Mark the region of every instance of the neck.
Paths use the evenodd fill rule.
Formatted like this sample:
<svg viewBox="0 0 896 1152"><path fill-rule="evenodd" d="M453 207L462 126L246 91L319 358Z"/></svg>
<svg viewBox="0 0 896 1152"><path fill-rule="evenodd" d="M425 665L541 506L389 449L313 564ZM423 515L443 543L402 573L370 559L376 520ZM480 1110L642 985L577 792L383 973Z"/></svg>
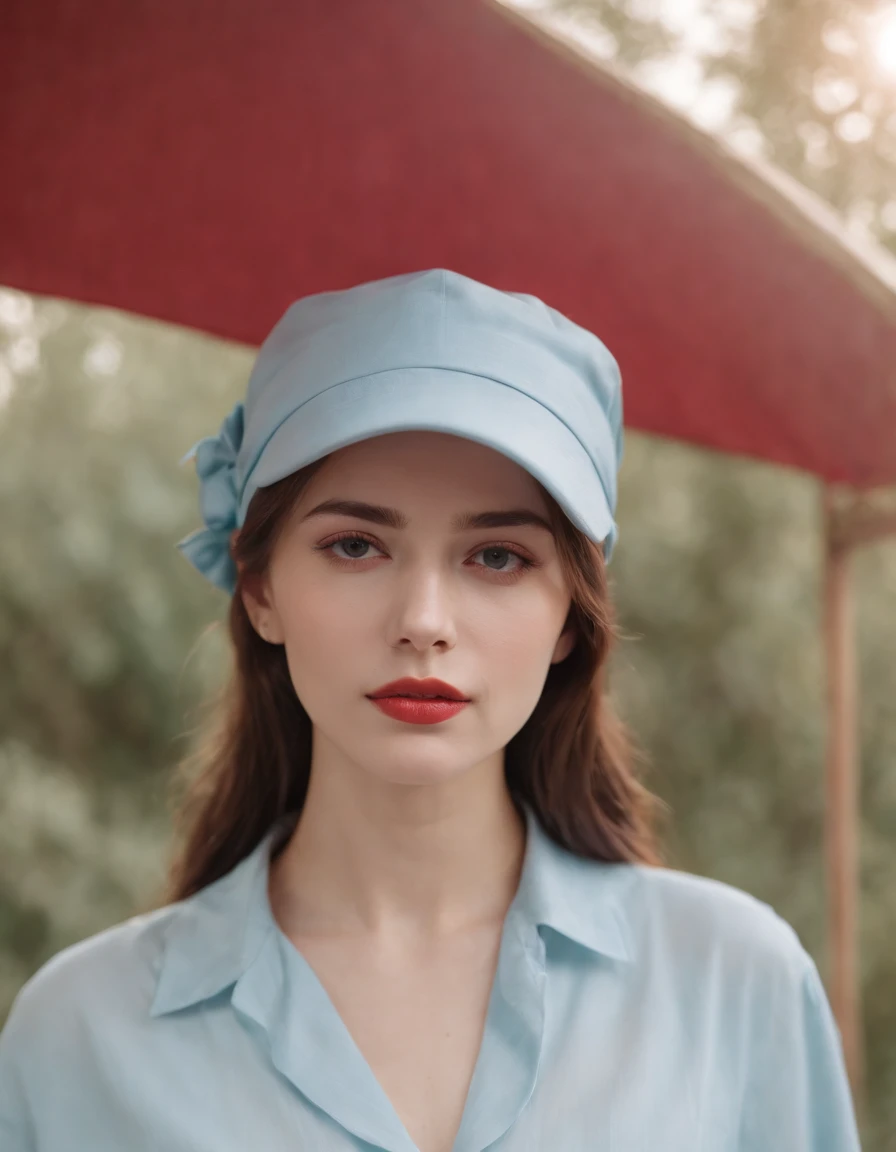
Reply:
<svg viewBox="0 0 896 1152"><path fill-rule="evenodd" d="M268 892L274 916L288 937L403 937L423 942L450 934L501 924L518 887L526 841L526 828L506 789L502 763L483 765L446 784L406 786L372 780L349 779L337 772L312 771L306 800L291 838L271 866Z"/></svg>

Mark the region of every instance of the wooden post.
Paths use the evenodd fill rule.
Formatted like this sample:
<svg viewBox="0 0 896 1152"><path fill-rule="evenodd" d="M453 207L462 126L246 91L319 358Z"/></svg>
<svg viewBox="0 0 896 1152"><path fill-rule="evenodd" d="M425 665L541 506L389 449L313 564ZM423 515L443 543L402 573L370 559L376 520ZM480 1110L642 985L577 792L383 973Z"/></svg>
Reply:
<svg viewBox="0 0 896 1152"><path fill-rule="evenodd" d="M857 1113L864 1111L862 1045L857 948L858 864L858 782L857 667L851 557L853 542L848 539L832 487L824 486L825 534L824 630L827 659L827 741L825 837L828 918L829 997L841 1034L846 1065Z"/></svg>

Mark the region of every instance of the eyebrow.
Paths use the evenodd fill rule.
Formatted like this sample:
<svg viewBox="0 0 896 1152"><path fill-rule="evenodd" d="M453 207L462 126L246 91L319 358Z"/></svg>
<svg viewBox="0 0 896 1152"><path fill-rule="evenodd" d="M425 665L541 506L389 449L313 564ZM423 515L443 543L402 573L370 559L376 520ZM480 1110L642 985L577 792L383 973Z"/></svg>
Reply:
<svg viewBox="0 0 896 1152"><path fill-rule="evenodd" d="M331 499L320 503L303 516L302 523L312 518L332 514L348 516L396 529L406 528L409 522L408 517L396 509L353 500ZM451 525L452 531L461 532L476 529L489 529L526 526L536 527L553 535L553 528L547 519L528 509L511 509L506 510L459 514L453 518Z"/></svg>

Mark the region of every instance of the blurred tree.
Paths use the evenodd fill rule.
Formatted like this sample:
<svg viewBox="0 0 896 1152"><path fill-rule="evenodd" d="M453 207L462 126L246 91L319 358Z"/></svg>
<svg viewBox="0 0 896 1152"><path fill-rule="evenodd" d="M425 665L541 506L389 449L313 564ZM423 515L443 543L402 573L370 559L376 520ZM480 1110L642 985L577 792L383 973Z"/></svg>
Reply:
<svg viewBox="0 0 896 1152"><path fill-rule="evenodd" d="M188 711L207 692L222 665L215 634L200 639L203 627L224 609L175 549L176 541L200 523L193 466L178 469L178 459L240 393L252 352L154 322L52 301L34 302L19 292L1 294L0 320L8 337L1 364L19 367L0 376L0 516L7 545L0 553L0 640L6 673L0 704L0 942L5 951L0 969L0 994L4 1007L27 973L61 946L106 925L137 904L162 873L160 846L167 837L163 783L169 767L187 748Z"/></svg>
<svg viewBox="0 0 896 1152"><path fill-rule="evenodd" d="M870 235L896 251L896 4L879 0L546 0L544 4L519 3L520 7L554 20L570 31L583 30L591 47L737 146L764 155L829 202L858 234Z"/></svg>

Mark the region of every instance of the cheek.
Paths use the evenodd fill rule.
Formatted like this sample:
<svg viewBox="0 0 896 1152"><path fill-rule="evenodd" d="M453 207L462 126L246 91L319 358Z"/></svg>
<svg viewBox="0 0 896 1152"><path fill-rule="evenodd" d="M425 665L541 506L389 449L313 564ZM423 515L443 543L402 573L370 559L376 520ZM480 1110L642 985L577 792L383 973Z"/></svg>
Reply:
<svg viewBox="0 0 896 1152"><path fill-rule="evenodd" d="M317 637L320 642L338 643L344 638L357 634L359 628L366 626L369 631L375 616L374 605L361 588L350 589L346 586L326 589L305 585L300 599L284 613L284 622L288 632L298 641L305 637Z"/></svg>
<svg viewBox="0 0 896 1152"><path fill-rule="evenodd" d="M510 707L532 708L542 689L560 630L565 619L565 612L545 597L533 597L524 602L483 612L477 621L471 621L471 636L475 636L474 644L483 663L483 675L494 698L507 700Z"/></svg>
<svg viewBox="0 0 896 1152"><path fill-rule="evenodd" d="M357 676L358 668L372 651L376 618L368 599L356 585L353 589L336 581L323 582L310 580L306 576L292 585L302 589L301 596L279 595L280 614L284 630L287 661L296 690L303 700L307 695L320 695L321 688L333 689Z"/></svg>
<svg viewBox="0 0 896 1152"><path fill-rule="evenodd" d="M300 555L284 564L273 580L273 590L280 615L288 635L298 642L305 638L332 636L337 639L341 633L351 631L365 615L370 615L369 595L365 595L364 582L343 577L337 572L328 570L326 561L318 557Z"/></svg>
<svg viewBox="0 0 896 1152"><path fill-rule="evenodd" d="M533 582L529 589L514 589L502 595L492 595L470 602L470 610L466 614L466 623L471 632L487 640L489 647L511 659L520 654L533 653L552 648L561 629L567 611L565 603L552 589L537 585Z"/></svg>

